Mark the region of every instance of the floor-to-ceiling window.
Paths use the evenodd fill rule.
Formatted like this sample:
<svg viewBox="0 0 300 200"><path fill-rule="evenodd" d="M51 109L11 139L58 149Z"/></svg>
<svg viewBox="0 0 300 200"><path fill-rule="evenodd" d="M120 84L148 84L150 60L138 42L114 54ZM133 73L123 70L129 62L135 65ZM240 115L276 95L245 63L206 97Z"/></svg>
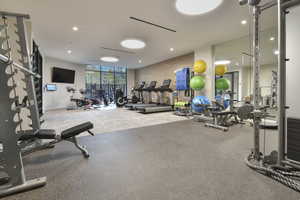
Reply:
<svg viewBox="0 0 300 200"><path fill-rule="evenodd" d="M86 82L87 96L89 97L101 99L104 97L111 99L113 101L115 97L115 90L117 89L121 89L124 93L124 95L127 95L127 71L126 67L106 66L92 65L88 65L86 69Z"/></svg>

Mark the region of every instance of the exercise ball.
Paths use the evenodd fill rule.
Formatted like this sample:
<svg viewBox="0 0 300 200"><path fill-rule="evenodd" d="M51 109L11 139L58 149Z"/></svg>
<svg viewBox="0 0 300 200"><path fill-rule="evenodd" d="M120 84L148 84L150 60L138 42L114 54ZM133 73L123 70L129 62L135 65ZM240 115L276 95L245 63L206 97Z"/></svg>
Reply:
<svg viewBox="0 0 300 200"><path fill-rule="evenodd" d="M223 76L227 71L227 66L225 65L217 65L215 68L215 74L219 76Z"/></svg>
<svg viewBox="0 0 300 200"><path fill-rule="evenodd" d="M230 82L229 80L224 78L219 78L221 79L217 79L216 84L216 88L219 90L223 90L221 91L225 90L228 90L230 87Z"/></svg>
<svg viewBox="0 0 300 200"><path fill-rule="evenodd" d="M194 63L194 67L192 68L194 68L194 72L199 73L204 73L206 71L207 67L207 66L206 62L202 60L199 60Z"/></svg>
<svg viewBox="0 0 300 200"><path fill-rule="evenodd" d="M205 96L196 96L192 101L192 107L193 111L200 113L202 113L205 109L205 105L211 105L211 103L209 99Z"/></svg>
<svg viewBox="0 0 300 200"><path fill-rule="evenodd" d="M205 81L203 77L201 76L194 76L190 81L190 87L194 90L199 90L203 89L205 85Z"/></svg>
<svg viewBox="0 0 300 200"><path fill-rule="evenodd" d="M219 103L224 106L225 110L226 109L230 106L230 96L226 95L221 96L223 95L217 95L216 97L215 95L215 100Z"/></svg>

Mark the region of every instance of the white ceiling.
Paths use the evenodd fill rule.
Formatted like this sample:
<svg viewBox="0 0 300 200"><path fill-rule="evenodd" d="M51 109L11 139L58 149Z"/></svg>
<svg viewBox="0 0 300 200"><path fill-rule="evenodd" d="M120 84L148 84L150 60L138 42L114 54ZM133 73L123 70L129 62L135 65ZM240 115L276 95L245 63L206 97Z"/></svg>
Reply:
<svg viewBox="0 0 300 200"><path fill-rule="evenodd" d="M1 10L6 11L24 13L30 14L32 18L34 36L44 53L49 56L77 63L86 64L97 64L101 63L99 59L102 56L116 56L120 58L118 65L124 65L130 68L137 68L156 63L177 56L192 52L203 45L220 43L232 39L247 35L249 31L248 26L241 26L240 20L249 18L248 7L240 7L237 0L226 0L216 9L209 13L196 17L182 15L175 10L175 0L0 0ZM106 47L116 49L127 50L120 46L120 41L126 38L140 38L148 44L144 50L132 51L136 54L118 53L102 49L101 47ZM264 15L262 21L262 27L267 28L275 25L276 10L269 10ZM176 33L171 32L128 19L131 16L142 19L177 30ZM80 28L78 32L71 31L74 24ZM71 49L73 53L71 55L67 54L67 49ZM173 52L168 51L172 46L176 50ZM139 58L144 62L138 63Z"/></svg>

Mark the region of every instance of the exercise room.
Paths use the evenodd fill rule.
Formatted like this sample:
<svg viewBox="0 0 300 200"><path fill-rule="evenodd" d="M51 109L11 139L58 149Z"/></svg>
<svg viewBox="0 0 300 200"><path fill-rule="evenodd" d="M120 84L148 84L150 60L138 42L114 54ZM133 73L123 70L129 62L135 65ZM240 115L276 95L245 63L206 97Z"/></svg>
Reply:
<svg viewBox="0 0 300 200"><path fill-rule="evenodd" d="M187 200L300 200L300 109L297 83L300 61L298 50L300 42L300 0L134 0L120 1L88 0L84 1L72 0L0 0L0 198L6 200Z"/></svg>

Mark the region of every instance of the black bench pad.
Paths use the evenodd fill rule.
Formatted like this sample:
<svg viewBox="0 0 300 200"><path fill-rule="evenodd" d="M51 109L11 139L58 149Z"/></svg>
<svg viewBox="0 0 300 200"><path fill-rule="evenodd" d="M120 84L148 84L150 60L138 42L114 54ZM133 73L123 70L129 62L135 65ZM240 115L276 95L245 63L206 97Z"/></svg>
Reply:
<svg viewBox="0 0 300 200"><path fill-rule="evenodd" d="M66 139L79 135L79 134L89 130L93 128L94 126L91 122L87 122L82 124L81 124L71 128L67 129L63 131L62 131L61 135L61 139Z"/></svg>
<svg viewBox="0 0 300 200"><path fill-rule="evenodd" d="M233 115L237 113L233 111L220 111L218 112L211 112L215 115L223 115L221 116L226 115Z"/></svg>
<svg viewBox="0 0 300 200"><path fill-rule="evenodd" d="M56 138L56 134L55 130L51 129L42 129L37 132L33 131L35 130L30 130L20 131L17 133L21 135L20 136L19 140L24 141L38 138L39 139L54 139Z"/></svg>

